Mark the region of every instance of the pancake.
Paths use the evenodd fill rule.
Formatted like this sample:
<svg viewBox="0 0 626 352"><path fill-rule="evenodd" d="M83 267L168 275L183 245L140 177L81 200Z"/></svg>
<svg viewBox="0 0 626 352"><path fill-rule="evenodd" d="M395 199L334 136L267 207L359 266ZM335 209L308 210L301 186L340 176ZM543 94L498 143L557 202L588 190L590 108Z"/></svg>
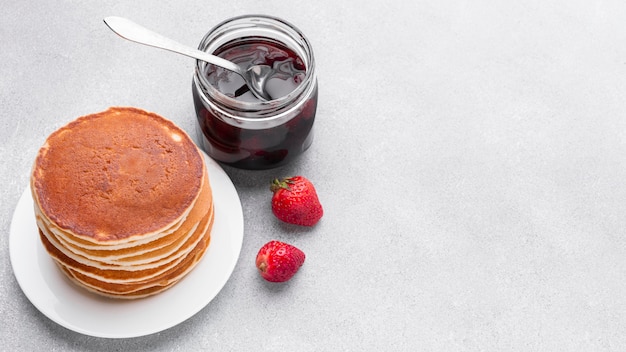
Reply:
<svg viewBox="0 0 626 352"><path fill-rule="evenodd" d="M61 228L81 238L94 243L106 242L110 243L123 242L159 232L183 216L198 195L204 166L204 161L196 146L186 133L169 121L155 114L132 108L112 108L104 112L81 117L53 133L40 150L35 163L32 179L35 198L43 214Z"/></svg>
<svg viewBox="0 0 626 352"><path fill-rule="evenodd" d="M121 278L127 276L131 272L137 272L134 277L141 277L145 273L150 273L152 269L161 268L179 258L190 251L205 234L207 224L212 218L213 214L212 209L193 228L191 233L183 233L181 237L184 241L174 249L163 255L161 251L142 256L142 260L137 261L133 263L120 263L102 262L96 257L86 257L77 255L66 248L60 243L49 233L45 227L40 226L40 234L42 242L52 257L67 266L83 272L90 273L111 278ZM125 270L128 273L120 273Z"/></svg>
<svg viewBox="0 0 626 352"><path fill-rule="evenodd" d="M213 202L208 173L201 153L186 133L170 121L156 114L133 108L111 108L103 112L81 117L51 134L37 155L31 177L31 186L40 238L45 248L64 273L75 283L88 290L105 296L129 299L143 297L158 293L174 285L196 266L208 247L214 215Z"/></svg>
<svg viewBox="0 0 626 352"><path fill-rule="evenodd" d="M168 235L147 243L140 242L135 246L115 250L111 250L107 248L100 250L96 249L84 248L76 244L68 242L66 235L60 232L58 228L54 229L48 223L40 223L39 225L50 242L58 243L57 247L62 246L66 255L80 262L87 263L93 261L112 266L133 265L145 263L149 263L168 256L175 251L180 251L186 240L193 234L199 223L212 209L212 195L208 183L204 183L202 189L201 194L192 210L181 226L177 227L175 231L167 233Z"/></svg>

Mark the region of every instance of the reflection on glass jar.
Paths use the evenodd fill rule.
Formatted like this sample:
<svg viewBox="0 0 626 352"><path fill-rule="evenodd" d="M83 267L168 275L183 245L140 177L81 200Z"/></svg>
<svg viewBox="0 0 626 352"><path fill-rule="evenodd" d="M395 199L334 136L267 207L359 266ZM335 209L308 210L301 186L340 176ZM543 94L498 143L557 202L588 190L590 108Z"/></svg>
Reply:
<svg viewBox="0 0 626 352"><path fill-rule="evenodd" d="M256 15L237 17L223 22L207 33L200 43L199 49L232 61L245 68L254 65L269 65L272 69L266 84L266 90L272 99L268 101L259 100L249 90L242 78L235 73L197 60L192 89L194 104L201 133L200 137L203 149L214 159L228 165L246 169L265 169L284 165L303 153L311 144L313 136L312 132L317 104L317 83L313 53L309 42L299 30L285 21L273 17Z"/></svg>

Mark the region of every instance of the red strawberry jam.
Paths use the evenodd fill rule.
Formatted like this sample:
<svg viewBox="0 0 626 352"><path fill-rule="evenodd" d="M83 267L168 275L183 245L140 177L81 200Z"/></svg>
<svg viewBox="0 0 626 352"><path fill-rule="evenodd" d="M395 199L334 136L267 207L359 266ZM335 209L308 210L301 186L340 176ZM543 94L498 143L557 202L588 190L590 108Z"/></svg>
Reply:
<svg viewBox="0 0 626 352"><path fill-rule="evenodd" d="M304 100L296 103L288 113L293 115L282 123L265 128L245 126L232 120L212 108L205 105L197 89L193 89L193 98L199 124L202 131L202 144L207 153L215 159L231 166L248 169L265 169L285 164L300 154L309 147L312 141L312 128L315 116L317 101L317 88L316 84ZM267 65L272 68L272 72L266 84L266 90L272 98L272 102L286 96L298 88L306 77L306 67L301 58L291 49L279 42L260 38L242 38L225 44L216 50L213 54L234 62L243 67L254 65ZM212 65L207 65L203 73L206 81L223 94L238 101L253 103L261 103L249 90L242 78L235 73Z"/></svg>
<svg viewBox="0 0 626 352"><path fill-rule="evenodd" d="M305 75L306 68L301 58L296 55L293 51L276 42L267 40L257 40L252 42L247 41L243 42L237 41L229 43L223 46L214 54L237 64L242 67L249 67L253 65L266 65L271 67L272 71L266 83L266 92L274 99L280 98L292 92L302 81ZM249 90L242 77L235 73L222 68L211 65L205 73L210 83L224 94L242 101L256 102L260 101Z"/></svg>

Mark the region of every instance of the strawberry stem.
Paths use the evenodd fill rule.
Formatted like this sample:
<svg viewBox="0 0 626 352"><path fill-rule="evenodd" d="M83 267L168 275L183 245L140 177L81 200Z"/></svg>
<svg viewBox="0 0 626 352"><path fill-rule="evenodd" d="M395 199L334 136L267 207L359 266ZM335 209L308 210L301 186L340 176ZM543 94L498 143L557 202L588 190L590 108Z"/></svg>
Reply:
<svg viewBox="0 0 626 352"><path fill-rule="evenodd" d="M272 181L272 182L270 186L270 191L275 192L281 189L283 189L290 190L290 189L289 185L295 183L290 179L292 178L285 178L281 180L277 178Z"/></svg>

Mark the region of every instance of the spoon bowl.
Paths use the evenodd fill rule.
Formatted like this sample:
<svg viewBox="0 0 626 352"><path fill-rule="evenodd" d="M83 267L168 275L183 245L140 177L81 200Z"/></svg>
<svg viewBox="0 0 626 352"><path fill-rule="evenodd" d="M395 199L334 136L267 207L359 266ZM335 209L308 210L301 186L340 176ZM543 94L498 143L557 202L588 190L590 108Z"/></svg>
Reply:
<svg viewBox="0 0 626 352"><path fill-rule="evenodd" d="M265 89L265 85L268 78L272 73L272 68L266 65L254 65L244 68L232 62L206 52L195 49L179 43L169 38L163 36L129 20L125 18L114 16L109 16L104 19L105 24L114 32L123 38L134 42L174 52L206 62L223 68L236 73L242 77L250 91L255 97L263 101L268 101L272 99Z"/></svg>

